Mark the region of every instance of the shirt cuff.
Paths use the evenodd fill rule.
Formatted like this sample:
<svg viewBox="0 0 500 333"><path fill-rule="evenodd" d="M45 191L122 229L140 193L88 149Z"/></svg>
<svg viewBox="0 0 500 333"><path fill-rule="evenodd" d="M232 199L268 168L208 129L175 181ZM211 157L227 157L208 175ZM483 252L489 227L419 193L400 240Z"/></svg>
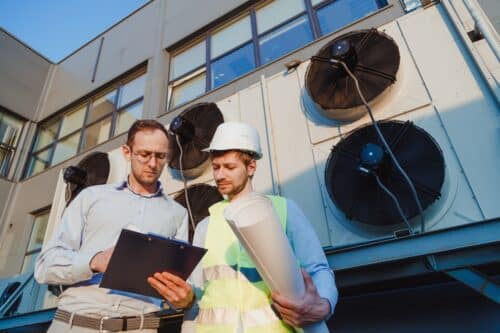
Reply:
<svg viewBox="0 0 500 333"><path fill-rule="evenodd" d="M77 281L81 281L90 279L92 277L93 273L90 267L90 260L94 257L96 253L84 253L80 252L75 255L73 262L73 279Z"/></svg>

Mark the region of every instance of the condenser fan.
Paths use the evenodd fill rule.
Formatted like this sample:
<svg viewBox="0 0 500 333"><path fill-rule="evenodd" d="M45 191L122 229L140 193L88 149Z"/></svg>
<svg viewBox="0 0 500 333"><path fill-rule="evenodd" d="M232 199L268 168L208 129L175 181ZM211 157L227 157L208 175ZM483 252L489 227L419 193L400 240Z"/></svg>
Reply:
<svg viewBox="0 0 500 333"><path fill-rule="evenodd" d="M396 43L387 35L374 29L350 32L337 38L327 44L312 58L306 74L305 86L309 95L318 106L323 114L332 119L342 121L351 121L360 118L366 112L358 93L354 82L340 63L336 63L331 59L343 61L358 80L360 88L368 103L373 101L391 86L395 82L400 62L400 55Z"/></svg>
<svg viewBox="0 0 500 333"><path fill-rule="evenodd" d="M184 175L191 178L196 177L203 171L200 167L208 160L209 154L200 150L207 148L218 125L224 121L223 116L215 103L200 103L189 108L184 111L171 122L169 130L174 134L171 139L173 146L173 154L169 164L170 168L180 171L180 152L175 135L177 135L181 144L183 153L182 160L182 167Z"/></svg>
<svg viewBox="0 0 500 333"><path fill-rule="evenodd" d="M66 199L67 205L86 187L94 185L105 184L108 178L110 170L110 164L108 154L101 152L93 152L80 161L77 166L71 166L65 169L63 177L66 183L68 184L66 194Z"/></svg>
<svg viewBox="0 0 500 333"><path fill-rule="evenodd" d="M367 225L380 226L394 225L404 222L394 202L378 183L377 178L398 200L403 212L408 219L418 215L419 210L408 184L399 172L385 150L372 124L359 129L340 141L333 149L328 159L325 172L325 178L328 194L337 207L345 213L348 218ZM399 163L408 175L414 185L423 210L440 197L445 174L445 166L442 151L432 137L422 129L416 126L412 122L389 121L378 123L381 131Z"/></svg>
<svg viewBox="0 0 500 333"><path fill-rule="evenodd" d="M224 199L218 191L216 187L210 185L204 184L195 184L187 187L188 196L194 221L195 226L203 219L209 215L208 208L215 203L216 203ZM185 207L187 207L186 203L186 199L185 192L183 191L176 195L174 199L179 203ZM191 243L194 231L192 228L192 224L190 222L189 227L189 240Z"/></svg>

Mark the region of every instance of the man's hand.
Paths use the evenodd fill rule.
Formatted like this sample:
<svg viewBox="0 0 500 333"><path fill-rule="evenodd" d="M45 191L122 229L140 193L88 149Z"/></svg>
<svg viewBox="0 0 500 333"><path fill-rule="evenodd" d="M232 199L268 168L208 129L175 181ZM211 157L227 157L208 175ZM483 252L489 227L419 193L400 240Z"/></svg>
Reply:
<svg viewBox="0 0 500 333"><path fill-rule="evenodd" d="M156 273L151 277L148 278L148 283L164 298L169 301L170 304L177 308L185 308L192 303L194 296L193 289L190 284L185 281L179 277L170 273L166 272Z"/></svg>
<svg viewBox="0 0 500 333"><path fill-rule="evenodd" d="M114 246L103 251L97 253L91 260L89 265L92 271L95 272L105 272L107 268L110 259L113 253L114 249Z"/></svg>
<svg viewBox="0 0 500 333"><path fill-rule="evenodd" d="M325 319L330 312L330 305L327 299L320 297L310 275L304 270L302 270L305 286L305 294L301 299L293 300L282 295L276 292L272 292L272 298L274 302L274 306L279 312L286 323L295 327L302 327Z"/></svg>

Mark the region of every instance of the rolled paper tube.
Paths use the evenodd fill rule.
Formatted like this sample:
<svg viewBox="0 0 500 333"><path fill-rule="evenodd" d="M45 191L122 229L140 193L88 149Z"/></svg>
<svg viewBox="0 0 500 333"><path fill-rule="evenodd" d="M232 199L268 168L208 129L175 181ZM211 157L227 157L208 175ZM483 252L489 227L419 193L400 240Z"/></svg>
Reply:
<svg viewBox="0 0 500 333"><path fill-rule="evenodd" d="M299 265L270 199L262 194L251 193L230 203L224 210L224 216L234 233L253 261L259 273L271 290L279 293L291 299L299 299L305 294L305 286ZM322 321L297 330L297 332L315 333L328 331L326 324Z"/></svg>

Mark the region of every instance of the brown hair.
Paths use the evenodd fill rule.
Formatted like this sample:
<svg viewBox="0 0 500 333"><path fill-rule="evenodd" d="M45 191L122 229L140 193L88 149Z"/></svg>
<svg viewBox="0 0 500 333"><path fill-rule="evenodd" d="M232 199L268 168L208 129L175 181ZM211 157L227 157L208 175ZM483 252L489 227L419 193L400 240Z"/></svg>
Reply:
<svg viewBox="0 0 500 333"><path fill-rule="evenodd" d="M164 126L156 120L148 119L142 120L136 120L132 125L128 131L127 142L126 144L130 147L132 147L136 133L142 131L148 131L159 130L163 132L168 140L169 138L168 133Z"/></svg>
<svg viewBox="0 0 500 333"><path fill-rule="evenodd" d="M212 158L221 156L228 152L232 151L236 152L237 155L239 159L243 162L245 166L249 165L251 161L255 159L252 153L244 151L238 150L223 150L219 151L211 151L210 153Z"/></svg>

